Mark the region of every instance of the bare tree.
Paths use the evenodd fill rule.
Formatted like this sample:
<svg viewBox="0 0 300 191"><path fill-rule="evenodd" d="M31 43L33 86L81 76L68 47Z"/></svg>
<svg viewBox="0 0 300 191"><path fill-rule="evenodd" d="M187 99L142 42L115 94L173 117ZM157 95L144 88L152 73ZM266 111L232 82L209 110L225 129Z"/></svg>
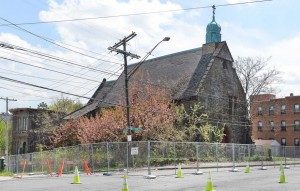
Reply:
<svg viewBox="0 0 300 191"><path fill-rule="evenodd" d="M238 57L238 59L234 62L234 66L239 77L242 85L246 94L247 101L246 105L248 109L250 105L250 100L251 96L256 95L263 93L275 93L276 89L273 85L278 82L280 81L280 72L274 68L269 67L269 64L270 58L252 57Z"/></svg>
<svg viewBox="0 0 300 191"><path fill-rule="evenodd" d="M254 58L250 57L238 57L234 64L237 74L238 74L246 94L248 100L252 95L257 95L261 93L274 93L275 91L274 87L272 85L280 80L280 72L274 68L270 68L268 65L270 60L270 58L264 58L258 57Z"/></svg>

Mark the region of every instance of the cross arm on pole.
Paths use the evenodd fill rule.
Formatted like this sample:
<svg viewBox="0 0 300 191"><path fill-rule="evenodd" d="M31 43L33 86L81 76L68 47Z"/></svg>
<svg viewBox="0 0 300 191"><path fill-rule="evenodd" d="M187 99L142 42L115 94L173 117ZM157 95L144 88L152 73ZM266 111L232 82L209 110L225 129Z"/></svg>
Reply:
<svg viewBox="0 0 300 191"><path fill-rule="evenodd" d="M114 47L108 47L108 50L116 52L130 57L138 59L141 57L136 54L134 54L129 52L123 51L125 50L118 49Z"/></svg>

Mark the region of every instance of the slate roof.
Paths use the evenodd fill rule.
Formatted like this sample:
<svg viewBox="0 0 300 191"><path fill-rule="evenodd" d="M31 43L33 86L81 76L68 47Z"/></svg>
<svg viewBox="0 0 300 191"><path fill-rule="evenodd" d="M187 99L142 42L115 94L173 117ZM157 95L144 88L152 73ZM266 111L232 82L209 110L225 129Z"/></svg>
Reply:
<svg viewBox="0 0 300 191"><path fill-rule="evenodd" d="M179 98L179 100L190 99L188 98L193 97L197 95L198 93L198 88L200 84L203 77L208 69L208 66L209 64L212 59L213 54L212 53L210 54L206 54L202 56L200 61L195 70L189 82L186 87L185 91L183 93Z"/></svg>
<svg viewBox="0 0 300 191"><path fill-rule="evenodd" d="M107 94L111 89L115 83L117 81L106 81L106 79L103 79L102 83L99 86L91 98L86 105L79 109L71 113L64 118L65 119L70 119L80 117L98 108L100 104L104 104L101 101L105 99L105 97Z"/></svg>
<svg viewBox="0 0 300 191"><path fill-rule="evenodd" d="M199 88L209 69L211 61L220 54L222 54L222 49L227 48L226 42L216 43L216 48L213 52L202 55L202 49L201 47L159 57L145 61L133 75L129 78L129 85L135 82L148 83L171 90L173 100L185 100L197 95ZM125 105L124 80L124 74L122 73L116 81L110 83L102 82L98 89L96 91L93 96L94 100L90 100L87 105L68 116L67 119L82 116L100 107L107 107L112 106L108 103L119 105ZM136 64L128 65L128 75L132 69L133 70ZM231 54L229 58L231 60Z"/></svg>
<svg viewBox="0 0 300 191"><path fill-rule="evenodd" d="M173 92L173 100L177 99L185 92L186 86L195 70L201 58L202 52L201 48L198 48L189 50L168 55L148 60L141 65L137 71L133 74L129 80L129 84L135 82L142 84L145 83L145 84L149 83L154 86L156 85L160 87L167 88ZM124 95L124 74L122 73L116 83L112 89L107 95L105 101L122 105L125 105ZM128 66L128 74L135 66L135 64Z"/></svg>

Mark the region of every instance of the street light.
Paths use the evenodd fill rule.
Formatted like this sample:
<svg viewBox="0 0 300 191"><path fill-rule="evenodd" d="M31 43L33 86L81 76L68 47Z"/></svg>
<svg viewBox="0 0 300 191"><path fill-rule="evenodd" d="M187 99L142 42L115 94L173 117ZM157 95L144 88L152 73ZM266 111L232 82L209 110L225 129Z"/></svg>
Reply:
<svg viewBox="0 0 300 191"><path fill-rule="evenodd" d="M128 76L128 80L136 71L145 61L152 53L157 47L158 45L165 41L169 41L170 39L170 37L164 37L161 41L156 44L145 56L142 60L138 63L137 64L129 73Z"/></svg>
<svg viewBox="0 0 300 191"><path fill-rule="evenodd" d="M129 80L130 78L136 71L145 61L158 46L160 44L165 41L169 41L170 39L170 37L165 37L160 41L145 55L141 61L137 63L135 67L128 73L128 75L127 79ZM127 131L128 129L128 134L129 136L127 137L127 141L131 141L131 136L132 128L130 124L129 124L127 128L128 128ZM127 106L128 108L130 107L128 106Z"/></svg>

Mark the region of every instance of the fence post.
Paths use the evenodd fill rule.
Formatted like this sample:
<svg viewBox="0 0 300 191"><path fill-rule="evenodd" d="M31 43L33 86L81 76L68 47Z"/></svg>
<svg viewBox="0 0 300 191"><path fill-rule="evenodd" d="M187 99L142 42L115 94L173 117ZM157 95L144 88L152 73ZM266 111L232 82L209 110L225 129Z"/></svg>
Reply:
<svg viewBox="0 0 300 191"><path fill-rule="evenodd" d="M128 170L129 166L129 143L127 140L127 154L126 163L126 167L127 175L129 172L129 168Z"/></svg>
<svg viewBox="0 0 300 191"><path fill-rule="evenodd" d="M144 177L147 179L155 179L156 177L156 176L151 174L151 143L149 140L147 143L147 158L148 174Z"/></svg>
<svg viewBox="0 0 300 191"><path fill-rule="evenodd" d="M284 164L286 168L286 146L284 146L284 151L283 149L284 153Z"/></svg>
<svg viewBox="0 0 300 191"><path fill-rule="evenodd" d="M44 160L43 156L42 151L39 151L40 157L40 161L42 174L44 174L44 161L43 158Z"/></svg>
<svg viewBox="0 0 300 191"><path fill-rule="evenodd" d="M11 171L12 167L11 169L11 163L10 165L11 162L10 157L11 159L11 155L8 155L6 159L7 166L7 170L10 171Z"/></svg>
<svg viewBox="0 0 300 191"><path fill-rule="evenodd" d="M174 174L176 175L176 165L177 167L176 162L176 144L174 141L173 143L174 157L173 155L174 159L174 168L175 166L174 170L175 170Z"/></svg>
<svg viewBox="0 0 300 191"><path fill-rule="evenodd" d="M236 144L232 143L232 153L233 167L232 166L231 172L237 172L240 171L236 168L235 159L235 145Z"/></svg>
<svg viewBox="0 0 300 191"><path fill-rule="evenodd" d="M217 173L218 171L219 166L218 155L218 147L219 143L215 143L216 147L215 152L217 167Z"/></svg>
<svg viewBox="0 0 300 191"><path fill-rule="evenodd" d="M290 166L287 165L287 161L286 150L286 146L284 146L284 152L285 164L284 168L287 169L291 168L290 167Z"/></svg>
<svg viewBox="0 0 300 191"><path fill-rule="evenodd" d="M197 170L195 174L198 175L204 174L202 173L204 172L200 171L199 162L199 144L201 143L197 142L196 145L196 152L197 166Z"/></svg>
<svg viewBox="0 0 300 191"><path fill-rule="evenodd" d="M250 144L247 145L248 153L248 161L247 161L250 167L250 156L251 158L250 149Z"/></svg>
<svg viewBox="0 0 300 191"><path fill-rule="evenodd" d="M292 147L294 148L294 152L293 156L294 160L294 168L296 165L296 146Z"/></svg>
<svg viewBox="0 0 300 191"><path fill-rule="evenodd" d="M19 171L19 154L17 154L16 156L16 160L17 164L16 162L17 167L16 171L17 169L17 175Z"/></svg>
<svg viewBox="0 0 300 191"><path fill-rule="evenodd" d="M199 146L197 142L196 145L196 163L197 161L196 166L197 169L196 169L198 173L199 169L199 151L198 150Z"/></svg>
<svg viewBox="0 0 300 191"><path fill-rule="evenodd" d="M109 172L110 165L109 152L109 142L107 142L106 145L106 150L107 164L107 175Z"/></svg>
<svg viewBox="0 0 300 191"><path fill-rule="evenodd" d="M264 155L263 157L264 152L264 148L265 150L264 146L261 145L260 149L261 147L261 153L260 151L261 155L260 153L261 157L260 155L261 162L261 166L260 170L267 170L267 169L264 165L263 159Z"/></svg>
<svg viewBox="0 0 300 191"><path fill-rule="evenodd" d="M110 176L113 175L109 172L110 170L110 164L109 149L109 142L106 142L106 152L107 166L107 172L106 172L102 174L106 176ZM127 172L128 174L128 171Z"/></svg>
<svg viewBox="0 0 300 191"><path fill-rule="evenodd" d="M89 149L90 153L89 151L89 156L91 164L93 174L95 172L94 165L94 159L93 155L94 157L93 144L89 144Z"/></svg>
<svg viewBox="0 0 300 191"><path fill-rule="evenodd" d="M31 161L31 173L34 173L34 168L33 155L35 154L31 153L30 152L29 159L30 163Z"/></svg>
<svg viewBox="0 0 300 191"><path fill-rule="evenodd" d="M150 141L148 141L147 144L147 153L148 167L148 175L151 175L150 161Z"/></svg>
<svg viewBox="0 0 300 191"><path fill-rule="evenodd" d="M82 166L81 157L81 145L79 145L77 146L78 152L78 156L77 154L78 158L77 156L78 164L77 163L78 167L78 168L83 170ZM81 165L81 169L80 167Z"/></svg>

